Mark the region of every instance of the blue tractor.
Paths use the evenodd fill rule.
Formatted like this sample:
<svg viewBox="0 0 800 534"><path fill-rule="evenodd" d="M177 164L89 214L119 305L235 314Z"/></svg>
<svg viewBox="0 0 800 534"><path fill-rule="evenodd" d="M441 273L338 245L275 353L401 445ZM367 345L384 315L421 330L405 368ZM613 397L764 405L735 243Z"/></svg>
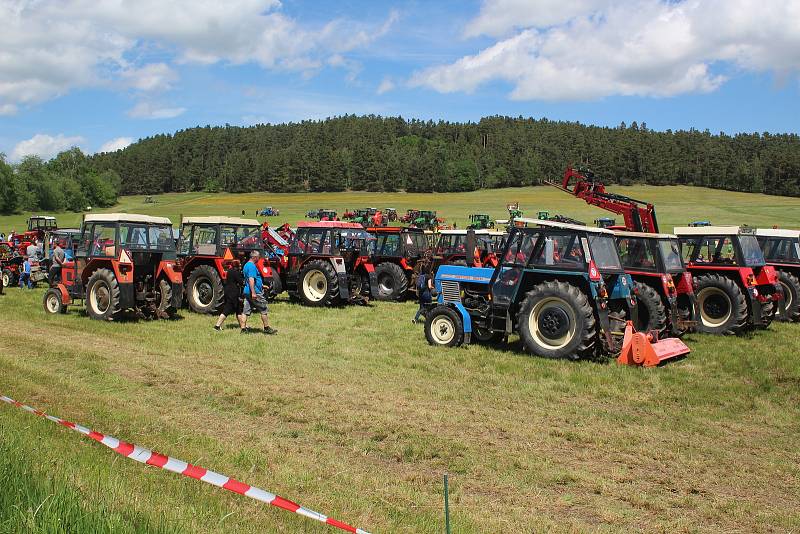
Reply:
<svg viewBox="0 0 800 534"><path fill-rule="evenodd" d="M518 218L503 248L496 268L483 268L443 265L438 268L435 277L435 288L438 294L426 313L425 334L429 344L453 347L476 340L481 342L498 341L518 333L526 351L541 357L577 359L616 355L620 352L628 321L635 321L637 310L632 279L624 272L611 231L554 221Z"/></svg>
<svg viewBox="0 0 800 534"><path fill-rule="evenodd" d="M280 216L280 210L271 206L268 206L256 211L256 216L264 216L268 217L275 216Z"/></svg>

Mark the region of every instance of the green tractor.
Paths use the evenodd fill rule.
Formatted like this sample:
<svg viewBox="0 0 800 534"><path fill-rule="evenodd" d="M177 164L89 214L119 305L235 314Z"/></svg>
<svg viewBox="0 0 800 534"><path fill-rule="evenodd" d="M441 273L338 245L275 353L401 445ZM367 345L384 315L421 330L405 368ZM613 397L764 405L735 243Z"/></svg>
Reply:
<svg viewBox="0 0 800 534"><path fill-rule="evenodd" d="M437 212L429 210L421 210L417 213L417 217L412 222L412 226L425 230L436 230L443 221L437 217Z"/></svg>
<svg viewBox="0 0 800 534"><path fill-rule="evenodd" d="M467 229L473 229L477 230L484 229L494 229L495 224L488 214L470 214L469 219L471 224L467 226Z"/></svg>

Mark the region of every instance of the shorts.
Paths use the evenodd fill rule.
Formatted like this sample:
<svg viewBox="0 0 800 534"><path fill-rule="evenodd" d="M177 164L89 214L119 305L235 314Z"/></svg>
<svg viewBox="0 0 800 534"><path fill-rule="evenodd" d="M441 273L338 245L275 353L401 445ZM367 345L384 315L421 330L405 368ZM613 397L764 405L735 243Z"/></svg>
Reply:
<svg viewBox="0 0 800 534"><path fill-rule="evenodd" d="M238 296L230 298L226 297L224 303L223 309L221 313L226 316L237 315L241 313L242 305Z"/></svg>
<svg viewBox="0 0 800 534"><path fill-rule="evenodd" d="M258 311L262 315L266 315L268 312L268 305L266 299L261 295L257 295L253 297L246 296L244 300L243 309L243 314L247 316L251 315L252 310Z"/></svg>

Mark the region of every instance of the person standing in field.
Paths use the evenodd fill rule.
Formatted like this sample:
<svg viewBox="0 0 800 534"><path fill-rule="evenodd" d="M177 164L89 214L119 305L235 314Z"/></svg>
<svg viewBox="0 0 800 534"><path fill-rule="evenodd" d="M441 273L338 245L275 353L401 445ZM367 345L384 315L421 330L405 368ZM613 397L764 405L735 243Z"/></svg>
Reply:
<svg viewBox="0 0 800 534"><path fill-rule="evenodd" d="M277 330L273 329L269 324L267 299L264 294L263 280L258 265L260 254L258 251L251 251L250 259L245 265L243 271L245 283L244 290L243 315L243 319L240 323L241 327L241 333L247 333L247 322L253 310L258 311L261 317L264 333L270 335L277 334Z"/></svg>
<svg viewBox="0 0 800 534"><path fill-rule="evenodd" d="M48 273L50 284L53 285L61 281L62 266L66 258L64 251L56 241L53 251L52 258L52 264Z"/></svg>
<svg viewBox="0 0 800 534"><path fill-rule="evenodd" d="M22 271L19 277L19 288L25 288L32 289L33 285L31 279L31 261L26 254L23 258Z"/></svg>
<svg viewBox="0 0 800 534"><path fill-rule="evenodd" d="M244 328L244 317L242 313L242 298L244 286L244 279L240 268L240 264L239 260L234 260L228 263L226 278L224 286L224 304L223 309L214 326L214 330L221 331L223 324L227 317L232 315L236 317L239 323L240 328Z"/></svg>
<svg viewBox="0 0 800 534"><path fill-rule="evenodd" d="M433 294L435 290L433 280L431 274L432 262L427 257L424 261L416 282L419 307L412 321L412 325L418 323L421 316L425 316L425 307L432 302Z"/></svg>

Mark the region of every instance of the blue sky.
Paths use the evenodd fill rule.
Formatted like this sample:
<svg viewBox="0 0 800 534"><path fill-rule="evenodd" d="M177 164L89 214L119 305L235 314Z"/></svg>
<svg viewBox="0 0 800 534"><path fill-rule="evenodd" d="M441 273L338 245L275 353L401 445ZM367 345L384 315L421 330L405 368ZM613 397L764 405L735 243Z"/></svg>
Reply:
<svg viewBox="0 0 800 534"><path fill-rule="evenodd" d="M10 22L0 37L0 149L14 160L31 153L47 157L74 144L89 152L118 147L142 137L199 125L297 121L351 113L465 121L496 114L530 116L611 126L636 120L654 129L708 129L713 132L799 132L800 0L757 2L750 0L492 0L468 2L376 1L304 2L296 0L163 1L147 0L125 3L82 0L0 1L0 19Z"/></svg>

